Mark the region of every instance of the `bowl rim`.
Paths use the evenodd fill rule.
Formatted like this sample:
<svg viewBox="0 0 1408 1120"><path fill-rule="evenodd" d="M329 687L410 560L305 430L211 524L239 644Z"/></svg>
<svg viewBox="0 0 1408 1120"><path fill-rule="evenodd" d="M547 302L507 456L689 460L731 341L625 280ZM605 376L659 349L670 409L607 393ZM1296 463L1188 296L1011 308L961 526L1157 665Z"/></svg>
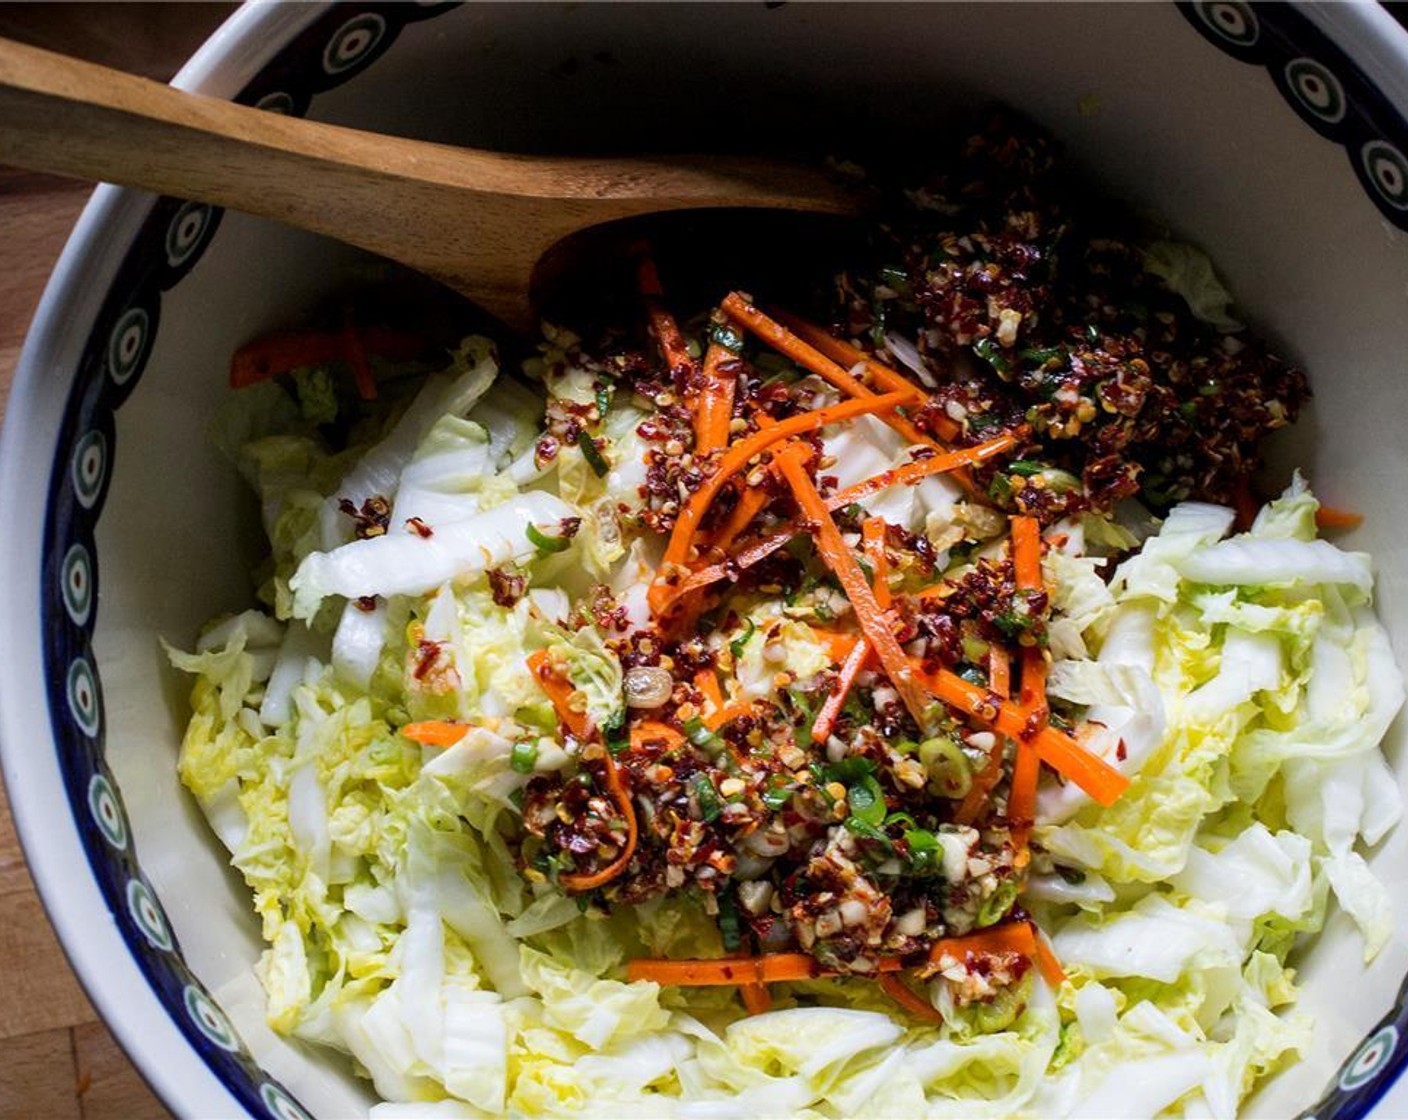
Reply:
<svg viewBox="0 0 1408 1120"><path fill-rule="evenodd" d="M47 693L41 663L16 641L0 642L0 679L13 686L0 691L0 762L17 835L42 905L72 969L104 1023L162 1102L176 1115L241 1116L249 1114L184 1035L133 957L93 874L76 829L50 827L54 806L68 819L68 796L56 752L31 750ZM0 436L0 507L11 512L8 578L0 590L0 605L15 635L40 633L40 564L44 514L41 497L29 483L32 464L51 460L70 386L62 376L86 345L86 325L92 323L119 266L157 196L106 184L98 186L83 210L49 278L20 353ZM188 91L226 98L240 89L299 32L324 13L321 5L246 3L229 16L182 68L170 84Z"/></svg>

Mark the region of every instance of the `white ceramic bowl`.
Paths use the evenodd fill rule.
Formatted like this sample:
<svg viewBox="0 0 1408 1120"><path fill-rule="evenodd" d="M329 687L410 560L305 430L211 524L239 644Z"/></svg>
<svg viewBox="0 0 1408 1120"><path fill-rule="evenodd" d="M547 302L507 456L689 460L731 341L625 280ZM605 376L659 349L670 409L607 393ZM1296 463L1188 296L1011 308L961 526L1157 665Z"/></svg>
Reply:
<svg viewBox="0 0 1408 1120"><path fill-rule="evenodd" d="M296 5L242 9L181 72L181 86L321 118L434 139L513 148L689 148L709 144L727 119L737 148L885 126L924 156L927 123L996 96L1053 130L1092 177L1210 250L1250 315L1310 372L1318 399L1282 453L1305 466L1329 501L1369 515L1352 541L1378 558L1381 612L1400 651L1408 653L1408 521L1397 513L1408 474L1401 419L1408 414L1408 125L1408 35L1375 5L1279 8L1203 2L1195 5L879 6ZM267 1029L251 967L260 945L246 895L174 774L185 689L165 670L158 635L186 641L211 614L247 603L248 500L205 434L232 349L289 319L358 268L355 253L245 217L103 187L96 193L54 275L22 360L0 450L0 500L8 537L0 564L0 719L6 779L28 858L54 923L95 1004L172 1110L187 1115L349 1116L364 1109L369 1094L337 1061L284 1043ZM1401 935L1366 969L1347 922L1336 916L1305 963L1303 1006L1317 1014L1316 1038L1307 1059L1253 1099L1253 1112L1343 1117L1408 1115L1408 1089L1388 1089L1408 1053L1402 981L1408 966L1408 937ZM1408 927L1408 828L1400 828L1372 858ZM1408 768L1398 727L1387 748L1401 772Z"/></svg>

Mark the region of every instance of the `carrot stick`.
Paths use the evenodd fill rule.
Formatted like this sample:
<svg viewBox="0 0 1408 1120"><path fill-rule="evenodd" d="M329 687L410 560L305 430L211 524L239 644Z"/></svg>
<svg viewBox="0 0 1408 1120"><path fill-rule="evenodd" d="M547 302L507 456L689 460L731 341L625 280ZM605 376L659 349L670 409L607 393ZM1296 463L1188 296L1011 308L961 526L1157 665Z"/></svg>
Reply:
<svg viewBox="0 0 1408 1120"><path fill-rule="evenodd" d="M1035 815L1037 789L1040 773L1040 760L1030 744L1019 738L1016 742L1016 751L1007 812L1014 851L1014 863L1020 871L1029 861L1028 842ZM1040 526L1036 519L1028 516L1016 516L1011 519L1011 549L1016 587L1025 592L1040 591L1044 586L1041 564L1041 541ZM1038 645L1023 646L1021 653L1021 686L1019 700L1022 707L1044 728L1047 718L1045 688L1046 666L1044 654Z"/></svg>
<svg viewBox="0 0 1408 1120"><path fill-rule="evenodd" d="M928 399L923 389L895 370L884 365L863 351L847 342L832 335L820 327L792 314L776 311L773 314L802 339L833 360L849 369L861 364L877 385L889 391L895 391L907 386L923 398ZM952 441L962 432L959 424L946 416L937 416L933 421L941 439Z"/></svg>
<svg viewBox="0 0 1408 1120"><path fill-rule="evenodd" d="M776 444L802 433L815 430L859 415L884 412L904 402L904 394L891 394L860 400L847 401L794 416L759 431L733 445L721 459L716 470L693 494L677 518L662 561L663 574L658 577L647 594L652 610L658 615L675 595L671 593L673 569L683 565L688 559L697 529L710 504L727 481L747 465L752 458Z"/></svg>
<svg viewBox="0 0 1408 1120"><path fill-rule="evenodd" d="M868 517L862 523L862 539L864 550L873 572L873 590L877 603L882 610L888 610L891 604L891 595L888 581L889 565L885 542L886 523L881 517Z"/></svg>
<svg viewBox="0 0 1408 1120"><path fill-rule="evenodd" d="M1320 505L1315 514L1315 523L1318 529L1350 529L1358 527L1364 520L1363 515L1325 505Z"/></svg>
<svg viewBox="0 0 1408 1120"><path fill-rule="evenodd" d="M835 686L821 707L813 724L812 738L815 743L823 743L829 737L848 695L870 654L869 642L862 638L854 644L841 667Z"/></svg>
<svg viewBox="0 0 1408 1120"><path fill-rule="evenodd" d="M630 731L630 745L633 750L643 749L653 742L663 742L667 750L678 748L686 742L686 737L678 730L660 721L644 720L631 726Z"/></svg>
<svg viewBox="0 0 1408 1120"><path fill-rule="evenodd" d="M346 355L346 339L339 333L302 331L274 333L244 345L232 355L229 379L232 388L240 389L299 369L338 361ZM355 333L365 352L394 361L408 361L420 355L425 348L424 340L408 333L378 328L364 328Z"/></svg>
<svg viewBox="0 0 1408 1120"><path fill-rule="evenodd" d="M744 488L734 509L717 535L710 543L712 548L725 552L769 502L771 497L766 488L749 486Z"/></svg>
<svg viewBox="0 0 1408 1120"><path fill-rule="evenodd" d="M726 446L729 438L737 380L733 364L725 371L724 364L735 361L736 355L722 344L714 342L707 349L703 369L703 390L695 410L695 455L707 455Z"/></svg>
<svg viewBox="0 0 1408 1120"><path fill-rule="evenodd" d="M658 344L671 376L687 375L696 369L694 360L689 354L684 338L675 319L663 304L663 291L656 265L647 245L640 241L632 248L637 262L638 287L646 307L649 331Z"/></svg>
<svg viewBox="0 0 1408 1120"><path fill-rule="evenodd" d="M345 315L342 333L343 355L351 370L359 396L363 400L374 400L378 397L377 387L367 357L366 352L355 326L350 308Z"/></svg>
<svg viewBox="0 0 1408 1120"><path fill-rule="evenodd" d="M960 937L946 938L936 942L930 949L929 960L931 964L938 964L944 956L949 956L962 963L969 955L990 954L1004 952L1016 953L1030 957L1035 956L1035 939L1030 922L1020 921L989 927Z"/></svg>
<svg viewBox="0 0 1408 1120"><path fill-rule="evenodd" d="M802 367L820 376L852 397L864 399L877 395L874 391L816 349L805 342L743 298L739 293L733 292L723 300L722 307L730 317ZM902 416L891 414L880 418L910 442L937 448L937 443ZM910 398L906 403L921 403L925 398L921 391L907 384L901 391L907 392Z"/></svg>
<svg viewBox="0 0 1408 1120"><path fill-rule="evenodd" d="M630 793L622 782L620 771L609 751L601 750L601 758L604 768L606 790L616 805L626 824L627 838L620 852L610 864L592 873L580 873L576 872L559 875L558 881L565 889L575 891L587 891L603 885L620 875L629 864L638 842L638 825Z"/></svg>
<svg viewBox="0 0 1408 1120"><path fill-rule="evenodd" d="M955 813L955 821L960 824L970 824L976 820L987 803L988 797L1002 777L1005 739L997 735L983 769L976 776ZM995 644L990 646L988 659L989 687L994 694L1005 699L1010 695L1010 656L1005 648Z"/></svg>
<svg viewBox="0 0 1408 1120"><path fill-rule="evenodd" d="M818 549L823 559L837 577L855 612L862 632L907 708L921 727L925 724L928 700L915 678L914 670L895 637L888 619L879 606L862 570L842 538L840 532L810 478L798 453L782 455L777 467L791 487L802 514L816 528Z"/></svg>
<svg viewBox="0 0 1408 1120"><path fill-rule="evenodd" d="M754 705L750 702L742 703L742 702L724 706L702 719L704 724L711 731L716 730L735 719L752 711Z"/></svg>
<svg viewBox="0 0 1408 1120"><path fill-rule="evenodd" d="M431 720L411 723L403 726L399 731L403 736L423 745L442 747L448 747L459 741L470 729L470 725L448 721Z"/></svg>
<svg viewBox="0 0 1408 1120"><path fill-rule="evenodd" d="M1057 988L1065 981L1066 975L1044 934L1033 926L1033 938L1035 950L1035 959L1042 976L1052 988Z"/></svg>
<svg viewBox="0 0 1408 1120"><path fill-rule="evenodd" d="M913 1016L926 1022L941 1023L943 1018L936 1008L915 993L895 974L882 974L878 981L881 989L906 1011Z"/></svg>
<svg viewBox="0 0 1408 1120"><path fill-rule="evenodd" d="M703 668L696 673L694 683L715 711L723 710L724 701L715 670L711 668Z"/></svg>
<svg viewBox="0 0 1408 1120"><path fill-rule="evenodd" d="M978 688L950 671L942 669L932 673L925 672L921 665L914 664L916 678L938 698L997 731L1014 739L1029 738L1039 757L1103 806L1113 804L1129 785L1129 779L1064 733L1048 726L1035 729L1028 727L1028 714L1018 705L1003 702L989 691Z"/></svg>
<svg viewBox="0 0 1408 1120"><path fill-rule="evenodd" d="M894 485L909 483L929 475L957 469L961 465L979 462L1013 446L1016 441L1011 434L972 447L938 455L884 472L837 493L825 501L828 511L834 511ZM748 546L728 562L709 565L690 574L681 582L660 593L657 614L662 612L676 599L754 565L784 546L801 531L798 526L784 528ZM734 522L736 511L720 535L720 541ZM724 547L716 540L715 547Z"/></svg>
<svg viewBox="0 0 1408 1120"><path fill-rule="evenodd" d="M742 1000L749 1015L763 1014L772 1008L772 1000L768 987L764 984L746 984L741 987Z"/></svg>
<svg viewBox="0 0 1408 1120"><path fill-rule="evenodd" d="M561 721L573 736L579 739L586 738L591 728L590 720L585 711L574 709L573 703L578 694L567 675L554 663L547 649L539 649L527 658L527 665L534 678L547 694Z"/></svg>

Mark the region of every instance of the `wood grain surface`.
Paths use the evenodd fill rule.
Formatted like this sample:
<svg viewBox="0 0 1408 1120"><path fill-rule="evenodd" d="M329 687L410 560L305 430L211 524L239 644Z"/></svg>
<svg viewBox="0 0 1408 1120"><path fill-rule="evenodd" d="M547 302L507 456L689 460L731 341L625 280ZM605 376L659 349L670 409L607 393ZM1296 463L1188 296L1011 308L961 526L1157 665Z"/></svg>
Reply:
<svg viewBox="0 0 1408 1120"><path fill-rule="evenodd" d="M26 868L8 807L0 790L0 1119L39 1117L57 1120L155 1120L169 1116L102 1024L71 971L47 919ZM0 4L0 35L162 79L168 78L233 8L228 4ZM0 413L2 417L22 343L47 278L93 185L0 169Z"/></svg>

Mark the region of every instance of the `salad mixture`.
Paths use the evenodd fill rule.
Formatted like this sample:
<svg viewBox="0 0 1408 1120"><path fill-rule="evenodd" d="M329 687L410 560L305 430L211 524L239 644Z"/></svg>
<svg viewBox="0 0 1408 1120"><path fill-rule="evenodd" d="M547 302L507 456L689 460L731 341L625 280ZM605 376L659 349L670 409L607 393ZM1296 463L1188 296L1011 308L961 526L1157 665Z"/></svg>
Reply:
<svg viewBox="0 0 1408 1120"><path fill-rule="evenodd" d="M1377 747L1405 695L1384 631L1373 615L1370 559L1319 538L1355 519L1320 506L1301 476L1260 508L1249 485L1262 436L1295 420L1307 382L1240 326L1206 258L1188 246L1148 240L1062 175L1051 141L1004 119L978 130L946 171L910 188L803 318L734 290L697 318L676 320L648 249L637 249L638 321L580 333L550 325L523 383L484 338L469 337L425 377L416 339L380 328L268 339L237 355L226 441L259 496L271 554L258 576L263 607L214 622L174 665L196 676L179 770L249 886L268 947L257 967L275 1030L348 1052L395 1116L1232 1116L1249 1090L1308 1046L1290 959L1322 927L1332 897L1360 926L1368 960L1390 937L1390 904L1357 847L1376 844L1400 817L1396 785Z"/></svg>

